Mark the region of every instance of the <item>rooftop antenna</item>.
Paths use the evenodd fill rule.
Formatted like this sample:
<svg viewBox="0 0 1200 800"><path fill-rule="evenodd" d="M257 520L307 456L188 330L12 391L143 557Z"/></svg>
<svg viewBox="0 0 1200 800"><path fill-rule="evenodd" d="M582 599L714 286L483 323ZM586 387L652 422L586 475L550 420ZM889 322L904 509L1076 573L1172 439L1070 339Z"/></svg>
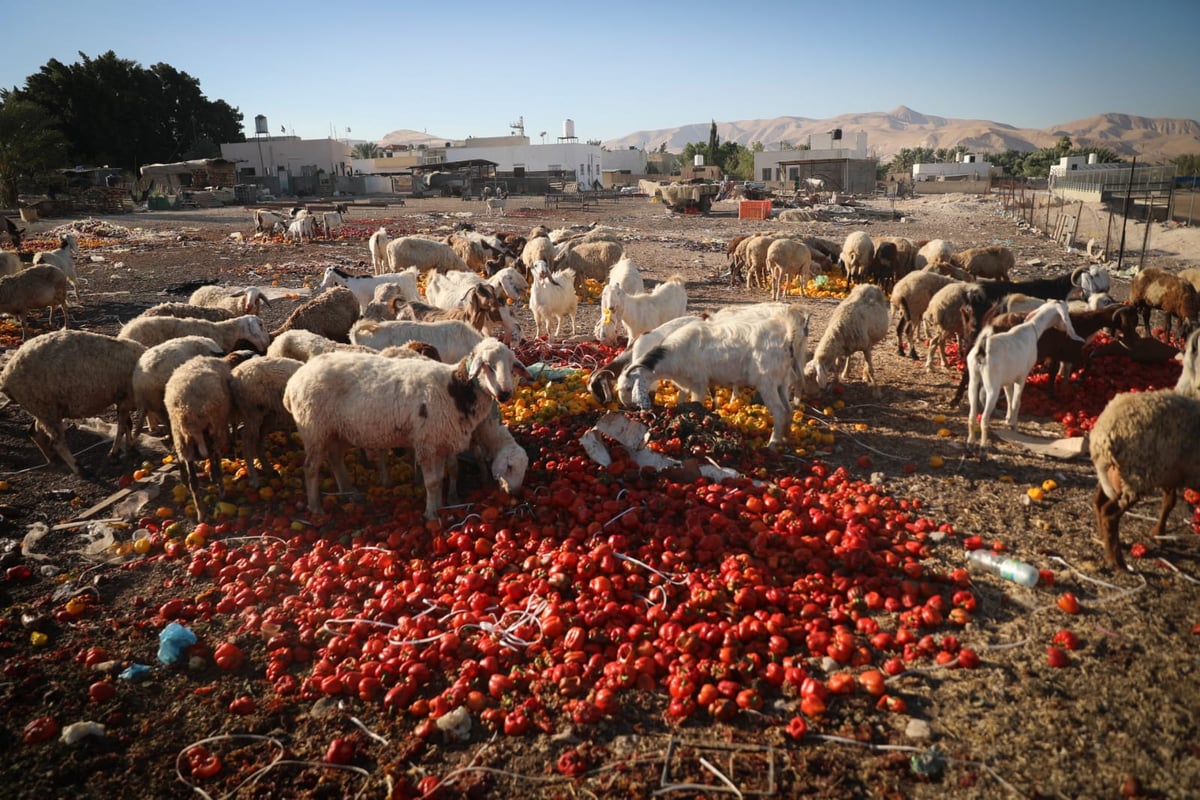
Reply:
<svg viewBox="0 0 1200 800"><path fill-rule="evenodd" d="M525 126L522 114L516 122L509 123L509 127L516 135L523 136L525 135Z"/></svg>

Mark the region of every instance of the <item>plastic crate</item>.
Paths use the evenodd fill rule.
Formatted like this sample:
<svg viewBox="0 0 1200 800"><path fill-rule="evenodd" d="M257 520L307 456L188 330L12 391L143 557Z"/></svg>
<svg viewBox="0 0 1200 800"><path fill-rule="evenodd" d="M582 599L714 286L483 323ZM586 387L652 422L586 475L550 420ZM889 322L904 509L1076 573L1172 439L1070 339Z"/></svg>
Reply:
<svg viewBox="0 0 1200 800"><path fill-rule="evenodd" d="M739 219L765 220L770 218L771 210L771 201L741 201L739 204Z"/></svg>

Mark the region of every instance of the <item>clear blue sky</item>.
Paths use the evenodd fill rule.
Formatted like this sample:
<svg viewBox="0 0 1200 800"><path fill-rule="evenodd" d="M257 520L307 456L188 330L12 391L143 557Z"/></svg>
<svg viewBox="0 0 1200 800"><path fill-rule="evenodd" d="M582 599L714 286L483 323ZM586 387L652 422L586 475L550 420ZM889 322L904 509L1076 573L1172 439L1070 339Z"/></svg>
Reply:
<svg viewBox="0 0 1200 800"><path fill-rule="evenodd" d="M412 129L447 138L507 135L510 123L522 115L530 138L561 136L563 119L572 118L579 139L614 139L636 131L707 122L795 116L824 118L852 112L886 111L902 104L926 114L1042 128L1106 112L1200 120L1200 61L1193 44L1200 27L1200 0L1153 0L1140 4L1106 0L997 0L991 3L866 0L857 3L794 0L584 3L573 0L435 3L283 0L276 4L158 0L4 0L6 33L0 53L0 87L18 87L52 58L75 64L81 51L92 58L110 50L145 67L164 62L196 78L208 99L223 99L243 113L248 137L254 134L254 115L265 114L271 126L309 139L332 135L375 141L395 129Z"/></svg>

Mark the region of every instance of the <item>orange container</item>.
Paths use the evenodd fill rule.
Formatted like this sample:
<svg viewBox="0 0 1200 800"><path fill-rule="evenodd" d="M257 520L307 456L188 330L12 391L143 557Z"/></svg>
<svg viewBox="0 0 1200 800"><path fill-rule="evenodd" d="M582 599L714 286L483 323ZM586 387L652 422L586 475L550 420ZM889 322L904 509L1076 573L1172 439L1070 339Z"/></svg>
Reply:
<svg viewBox="0 0 1200 800"><path fill-rule="evenodd" d="M771 211L771 203L768 199L767 201L741 201L739 204L739 219L743 219L762 220L769 219Z"/></svg>

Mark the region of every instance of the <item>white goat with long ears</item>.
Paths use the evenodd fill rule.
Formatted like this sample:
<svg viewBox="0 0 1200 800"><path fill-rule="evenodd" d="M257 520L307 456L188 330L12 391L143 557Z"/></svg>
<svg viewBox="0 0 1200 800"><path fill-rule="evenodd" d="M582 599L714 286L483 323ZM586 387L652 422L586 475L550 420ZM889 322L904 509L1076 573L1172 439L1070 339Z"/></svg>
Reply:
<svg viewBox="0 0 1200 800"><path fill-rule="evenodd" d="M38 252L33 256L33 265L44 264L54 266L61 270L67 278L77 302L80 300L78 285L80 281L75 267L74 258L81 255L75 235L68 233L60 236L60 247L54 250Z"/></svg>
<svg viewBox="0 0 1200 800"><path fill-rule="evenodd" d="M382 226L371 235L368 242L370 251L373 271L375 275L379 275L387 269L387 244L391 241L387 228Z"/></svg>
<svg viewBox="0 0 1200 800"><path fill-rule="evenodd" d="M547 340L551 338L550 323L552 319L557 322L553 336L557 336L561 331L563 319L569 317L571 324L571 335L575 336L578 299L575 290L575 271L570 268L559 270L552 274L546 262L540 260L531 268L532 284L530 290L530 306L535 322L535 338L539 336L543 322L546 329Z"/></svg>
<svg viewBox="0 0 1200 800"><path fill-rule="evenodd" d="M605 285L601 298L601 320L597 330L604 341L615 341L617 324L624 326L630 346L644 333L655 328L671 319L682 316L686 313L687 299L684 278L679 275L674 275L648 293L632 294L626 293L620 283L611 282Z"/></svg>
<svg viewBox="0 0 1200 800"><path fill-rule="evenodd" d="M1037 361L1038 338L1048 329L1057 328L1076 341L1084 341L1073 329L1066 301L1049 301L1035 311L1022 323L1003 333L997 333L989 326L981 332L967 357L969 403L968 446L973 445L982 392L982 414L979 420L980 436L979 446L981 453L988 447L990 418L996 407L1001 389L1005 394L1008 407L1006 422L1012 430L1016 430L1025 380Z"/></svg>

